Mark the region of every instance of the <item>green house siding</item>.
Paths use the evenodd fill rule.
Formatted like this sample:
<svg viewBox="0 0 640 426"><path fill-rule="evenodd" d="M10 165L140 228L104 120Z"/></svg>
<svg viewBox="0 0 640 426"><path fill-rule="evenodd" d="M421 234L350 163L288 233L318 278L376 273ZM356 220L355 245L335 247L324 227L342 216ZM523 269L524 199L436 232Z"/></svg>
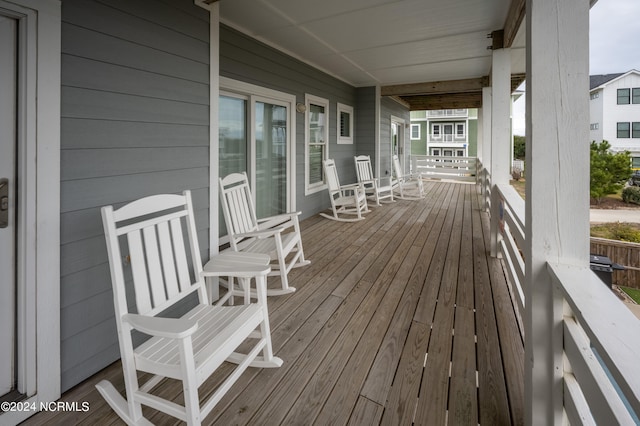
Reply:
<svg viewBox="0 0 640 426"><path fill-rule="evenodd" d="M420 139L411 139L411 155L427 155L426 143L427 139L427 131L428 127L426 121L417 121L419 122L412 121L411 125L420 124Z"/></svg>
<svg viewBox="0 0 640 426"><path fill-rule="evenodd" d="M468 119L468 156L473 157L477 157L477 119Z"/></svg>

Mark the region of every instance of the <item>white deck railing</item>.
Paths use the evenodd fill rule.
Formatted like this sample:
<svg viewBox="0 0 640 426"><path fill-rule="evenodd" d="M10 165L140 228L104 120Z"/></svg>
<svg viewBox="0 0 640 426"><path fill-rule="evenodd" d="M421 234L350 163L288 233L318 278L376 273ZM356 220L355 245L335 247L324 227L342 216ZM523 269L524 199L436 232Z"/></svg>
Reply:
<svg viewBox="0 0 640 426"><path fill-rule="evenodd" d="M563 329L562 348L551 348L552 352L563 355L563 403L564 413L570 424L600 424L639 425L640 401L640 322L587 266L582 267L553 264L548 264L548 269L556 289L555 293L564 310L558 324ZM497 246L496 254L502 256L506 273L511 284L512 297L522 318L526 309L536 309L527 305L525 298L525 259L522 252L525 247L525 202L510 185L491 185L491 177L478 160L477 180L487 203L491 200L488 211L500 217L496 238Z"/></svg>
<svg viewBox="0 0 640 426"><path fill-rule="evenodd" d="M499 220L499 228L500 234L497 239L497 249L504 261L505 267L511 286L511 294L521 318L525 316L525 292L523 286L525 282L525 265L523 252L525 248L525 204L523 199L511 185L505 184L494 185L492 206L494 205L493 212L497 212Z"/></svg>
<svg viewBox="0 0 640 426"><path fill-rule="evenodd" d="M640 411L640 341L639 337L640 322L600 280L590 269L549 264L548 268L557 289L564 301L563 325L564 387L564 409L570 424L610 424L629 425L640 424L637 415Z"/></svg>
<svg viewBox="0 0 640 426"><path fill-rule="evenodd" d="M419 173L428 178L434 178L473 182L475 181L476 165L476 157L438 156L413 155L411 157L413 173Z"/></svg>

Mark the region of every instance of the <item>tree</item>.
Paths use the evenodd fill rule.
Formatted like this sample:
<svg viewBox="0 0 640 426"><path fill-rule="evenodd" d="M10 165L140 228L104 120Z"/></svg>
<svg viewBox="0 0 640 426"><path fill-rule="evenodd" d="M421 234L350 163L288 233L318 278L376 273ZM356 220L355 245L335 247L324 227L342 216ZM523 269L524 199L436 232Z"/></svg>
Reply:
<svg viewBox="0 0 640 426"><path fill-rule="evenodd" d="M597 204L607 195L615 193L622 188L631 175L631 160L629 152L613 153L609 150L611 146L605 139L601 143L591 142L590 155L590 196L595 199Z"/></svg>
<svg viewBox="0 0 640 426"><path fill-rule="evenodd" d="M525 141L525 137L523 136L514 135L513 140L513 154L514 158L522 160L525 160L526 150Z"/></svg>

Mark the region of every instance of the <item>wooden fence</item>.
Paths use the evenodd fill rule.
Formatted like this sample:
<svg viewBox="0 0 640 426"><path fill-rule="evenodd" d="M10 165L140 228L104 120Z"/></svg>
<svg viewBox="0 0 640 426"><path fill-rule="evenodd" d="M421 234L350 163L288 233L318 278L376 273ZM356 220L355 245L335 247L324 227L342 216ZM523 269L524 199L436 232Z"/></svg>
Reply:
<svg viewBox="0 0 640 426"><path fill-rule="evenodd" d="M609 257L611 261L619 264L627 268L622 271L614 271L613 276L613 284L640 289L640 244L636 243L632 243L592 237L590 245L590 253Z"/></svg>

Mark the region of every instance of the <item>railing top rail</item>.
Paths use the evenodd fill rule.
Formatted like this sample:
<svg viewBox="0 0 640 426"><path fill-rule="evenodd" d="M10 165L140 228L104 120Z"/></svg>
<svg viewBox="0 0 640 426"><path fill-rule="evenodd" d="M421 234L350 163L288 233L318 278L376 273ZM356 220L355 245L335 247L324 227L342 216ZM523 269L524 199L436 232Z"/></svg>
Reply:
<svg viewBox="0 0 640 426"><path fill-rule="evenodd" d="M496 184L497 189L509 207L515 219L520 227L524 231L525 229L525 202L512 185L506 184Z"/></svg>
<svg viewBox="0 0 640 426"><path fill-rule="evenodd" d="M621 309L621 303L617 298L598 278L588 267L582 267L548 263L549 272L556 282L565 299L595 348L605 363L615 381L627 398L630 405L636 413L640 413L640 339L638 338L640 327L638 320L629 309Z"/></svg>

